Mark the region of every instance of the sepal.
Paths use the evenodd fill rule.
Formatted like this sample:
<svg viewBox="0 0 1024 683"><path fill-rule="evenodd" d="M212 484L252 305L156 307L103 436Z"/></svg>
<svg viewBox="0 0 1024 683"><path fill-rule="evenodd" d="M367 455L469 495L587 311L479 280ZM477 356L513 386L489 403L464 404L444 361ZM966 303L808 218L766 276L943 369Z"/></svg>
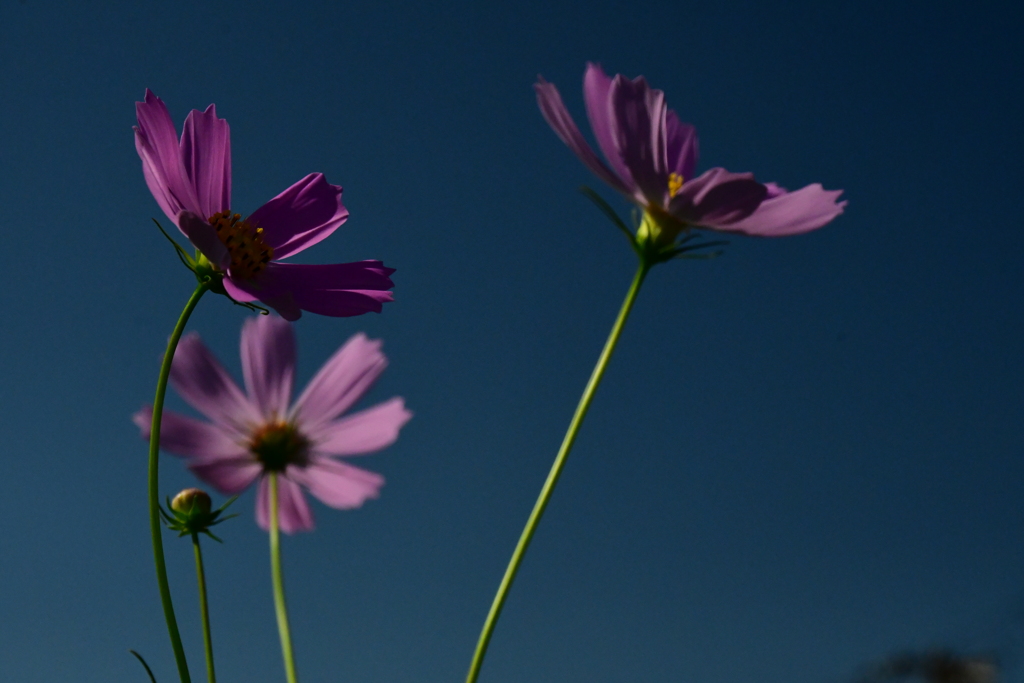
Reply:
<svg viewBox="0 0 1024 683"><path fill-rule="evenodd" d="M184 490L175 496L173 502L168 496L166 500L167 508L161 506L159 510L165 524L173 531L178 531L180 536L203 533L221 543L223 541L209 531L210 527L237 516L237 514L221 516L224 511L237 499L237 495L229 499L219 508L212 510L209 495L199 489L192 488Z"/></svg>

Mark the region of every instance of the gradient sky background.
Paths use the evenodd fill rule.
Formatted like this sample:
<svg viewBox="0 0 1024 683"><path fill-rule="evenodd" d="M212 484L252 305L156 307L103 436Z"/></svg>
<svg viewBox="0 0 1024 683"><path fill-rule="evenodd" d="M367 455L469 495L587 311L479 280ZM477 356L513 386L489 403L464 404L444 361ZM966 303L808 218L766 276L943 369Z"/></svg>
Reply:
<svg viewBox="0 0 1024 683"><path fill-rule="evenodd" d="M189 110L215 103L232 130L235 209L247 213L310 171L344 186L350 221L299 261L334 262L379 258L396 269L395 302L383 314L337 320L307 315L298 324L300 387L339 344L359 329L382 339L392 364L365 403L401 394L416 414L395 446L360 463L388 477L382 497L351 513L314 505L318 530L286 539L284 566L302 681L450 682L463 680L486 609L635 268L629 246L576 188L585 182L626 211L550 131L537 110L531 86L539 73L558 85L578 122L585 119L580 86L586 60L600 61L609 73L643 74L701 134L701 171L717 165L796 188L813 181L846 191L847 213L817 233L776 240L734 239L721 259L660 265L650 276L497 630L480 683L642 681L840 683L893 650L943 645L965 652L998 649L1012 680L1024 680L1024 383L1022 301L1022 9L1015 4L650 2L303 3L77 3L0 2L0 225L6 270L0 343L0 410L4 471L0 486L0 679L6 681L145 681L128 648L144 653L162 683L176 680L154 580L145 504L146 450L129 416L152 397L161 349L194 284L149 219L163 216L145 186L133 142L134 104L149 86L165 100L179 128ZM225 545L205 545L220 683L283 681L264 534L254 525L252 491L235 504L241 516L219 528ZM169 573L195 681L204 680L190 544L168 536ZM242 309L208 296L190 323L236 374ZM161 486L169 495L195 481L178 460L164 456Z"/></svg>

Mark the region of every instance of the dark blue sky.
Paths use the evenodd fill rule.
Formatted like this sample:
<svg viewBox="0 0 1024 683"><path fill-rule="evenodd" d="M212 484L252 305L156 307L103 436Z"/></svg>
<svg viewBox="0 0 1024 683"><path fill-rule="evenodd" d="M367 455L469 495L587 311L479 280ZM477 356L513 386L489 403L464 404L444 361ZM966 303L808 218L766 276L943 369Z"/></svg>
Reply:
<svg viewBox="0 0 1024 683"><path fill-rule="evenodd" d="M547 129L530 89L538 73L557 84L578 121L584 120L580 85L586 60L651 82L701 135L701 171L719 165L795 188L814 181L846 190L847 213L817 233L777 240L733 239L722 259L661 265L650 276L496 633L480 683L658 681L832 683L893 650L940 644L967 651L999 648L1020 681L1024 561L1022 230L1022 18L1019 6L906 3L461 2L440 6L418 3L155 3L94 6L24 0L0 4L0 218L6 270L0 343L0 412L5 470L0 486L0 680L143 681L128 647L144 653L162 683L175 680L152 571L145 505L145 447L128 417L152 396L160 351L193 283L149 220L161 214L144 184L131 133L135 103L149 86L166 101L178 126L190 109L214 103L232 127L235 208L246 213L313 170L344 186L350 221L303 260L324 263L379 258L396 269L396 300L381 314L347 320L306 316L298 324L301 383L354 331L382 338L392 363L367 402L402 394L416 414L394 447L363 462L389 479L381 498L352 513L315 506L319 529L285 541L285 565L300 674L304 681L462 681L483 616L635 267L628 245L575 188L587 182L625 210ZM221 683L282 680L264 534L253 522L251 491L206 554ZM189 543L167 537L171 578L194 677L204 680ZM235 373L242 311L211 296L190 323ZM169 494L195 482L177 460L164 456L162 486Z"/></svg>

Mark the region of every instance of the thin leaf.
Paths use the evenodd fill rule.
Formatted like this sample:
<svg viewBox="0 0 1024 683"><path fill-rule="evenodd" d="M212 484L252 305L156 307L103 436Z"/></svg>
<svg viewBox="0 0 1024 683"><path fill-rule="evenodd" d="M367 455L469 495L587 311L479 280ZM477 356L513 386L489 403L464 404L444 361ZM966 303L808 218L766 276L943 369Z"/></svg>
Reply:
<svg viewBox="0 0 1024 683"><path fill-rule="evenodd" d="M715 251L715 252L696 254L684 253L675 255L673 258L678 259L684 259L707 260L719 257L725 253L722 251Z"/></svg>
<svg viewBox="0 0 1024 683"><path fill-rule="evenodd" d="M635 237L611 206L593 190L586 186L582 186L578 189L585 195L625 234L636 250Z"/></svg>
<svg viewBox="0 0 1024 683"><path fill-rule="evenodd" d="M724 240L718 240L716 241L704 242L684 247L679 248L673 251L673 255L676 255L701 249L719 246L724 246L729 244L729 242Z"/></svg>
<svg viewBox="0 0 1024 683"><path fill-rule="evenodd" d="M145 669L150 679L151 683L156 683L155 677L152 671L142 656L137 652L135 650L129 649L129 652L136 657Z"/></svg>
<svg viewBox="0 0 1024 683"><path fill-rule="evenodd" d="M203 529L202 532L211 538L219 543L223 543L223 541L212 533L207 529Z"/></svg>
<svg viewBox="0 0 1024 683"><path fill-rule="evenodd" d="M164 229L156 219L152 219L160 231L175 248L179 257L186 266L191 270L195 271L195 261Z"/></svg>

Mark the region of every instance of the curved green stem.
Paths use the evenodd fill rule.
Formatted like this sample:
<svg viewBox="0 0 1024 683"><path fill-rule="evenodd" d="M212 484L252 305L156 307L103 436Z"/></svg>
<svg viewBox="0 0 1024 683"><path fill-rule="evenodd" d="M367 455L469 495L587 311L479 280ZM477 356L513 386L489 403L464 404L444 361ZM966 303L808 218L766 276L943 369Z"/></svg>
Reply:
<svg viewBox="0 0 1024 683"><path fill-rule="evenodd" d="M208 602L203 562L198 533L191 533L195 555L200 605L207 673L209 683L216 683L213 656L212 641L209 617Z"/></svg>
<svg viewBox="0 0 1024 683"><path fill-rule="evenodd" d="M486 619L475 650L467 678L467 683L475 683L479 675L491 637L516 574L556 485L571 449L626 322L644 280L652 265L641 257L641 262L623 303L617 318L584 391L550 471L517 544Z"/></svg>
<svg viewBox="0 0 1024 683"><path fill-rule="evenodd" d="M162 531L159 510L159 490L158 475L160 430L164 400L171 366L175 351L186 323L201 297L209 288L208 284L201 282L193 293L181 314L169 340L160 370L152 412L148 468L148 495L150 526L158 585L165 618L180 678L182 683L192 683L174 612L167 575L162 539Z"/></svg>
<svg viewBox="0 0 1024 683"><path fill-rule="evenodd" d="M270 521L270 545L272 577L276 616L281 643L286 675L288 683L297 683L297 678L285 597L279 538L278 502L278 486L277 473L272 471L269 475Z"/></svg>

